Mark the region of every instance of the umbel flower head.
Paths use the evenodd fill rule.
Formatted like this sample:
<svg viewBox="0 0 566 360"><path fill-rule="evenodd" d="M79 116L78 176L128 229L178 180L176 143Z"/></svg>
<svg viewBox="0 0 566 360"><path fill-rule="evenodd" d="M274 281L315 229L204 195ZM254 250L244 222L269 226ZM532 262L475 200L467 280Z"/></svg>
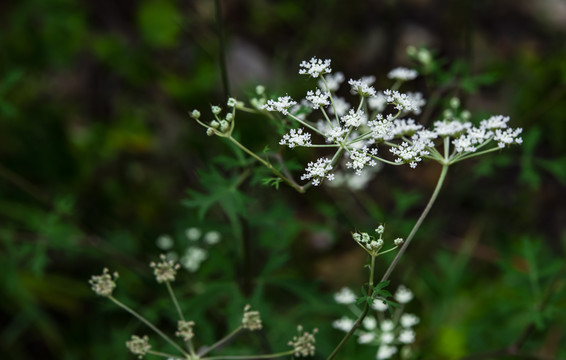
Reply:
<svg viewBox="0 0 566 360"><path fill-rule="evenodd" d="M254 311L250 310L251 306L249 304L244 307L244 312L242 320L242 327L245 329L251 330L252 331L257 330L261 330L262 328L262 323L259 311Z"/></svg>
<svg viewBox="0 0 566 360"><path fill-rule="evenodd" d="M102 275L96 275L92 276L89 282L93 291L98 295L108 297L112 295L112 293L116 286L116 282L115 281L119 276L117 272L110 274L108 269L104 267Z"/></svg>
<svg viewBox="0 0 566 360"><path fill-rule="evenodd" d="M318 333L318 329L313 329L312 334L308 332L303 332L303 328L300 324L297 328L298 331L298 335L293 337L292 341L289 341L288 345L293 347L295 357L302 357L313 356L316 350L315 345L315 339L314 334Z"/></svg>
<svg viewBox="0 0 566 360"><path fill-rule="evenodd" d="M147 335L142 337L136 335L132 335L131 340L127 341L126 344L127 348L135 355L137 355L140 359L147 354L147 352L151 350L151 345L149 345L149 339Z"/></svg>
<svg viewBox="0 0 566 360"><path fill-rule="evenodd" d="M175 334L176 336L181 337L184 341L188 341L194 337L194 335L193 328L195 324L194 321L187 321L182 320L178 321L178 330Z"/></svg>
<svg viewBox="0 0 566 360"><path fill-rule="evenodd" d="M376 230L379 237L377 239L367 233L359 233L357 232L352 234L352 238L367 252L372 256L377 256L384 253L391 251L395 249L403 243L403 239L399 238L394 240L394 247L380 253L380 251L384 244L382 237L385 229L383 225L380 225Z"/></svg>
<svg viewBox="0 0 566 360"><path fill-rule="evenodd" d="M175 262L171 260L167 260L166 255L162 254L160 257L161 261L159 263L151 262L150 265L154 270L154 274L156 278L157 282L161 283L164 282L171 282L175 280L176 273L180 266L179 264L175 264Z"/></svg>

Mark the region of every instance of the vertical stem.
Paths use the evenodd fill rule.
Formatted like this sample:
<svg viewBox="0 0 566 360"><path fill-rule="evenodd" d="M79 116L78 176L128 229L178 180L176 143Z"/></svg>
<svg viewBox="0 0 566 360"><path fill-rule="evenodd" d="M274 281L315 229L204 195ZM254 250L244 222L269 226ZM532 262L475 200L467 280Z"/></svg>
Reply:
<svg viewBox="0 0 566 360"><path fill-rule="evenodd" d="M223 89L225 100L227 100L230 95L229 79L228 78L226 60L226 54L225 50L226 46L224 34L223 20L222 16L221 1L219 0L215 0L216 19L217 25L217 31L219 39L219 44L220 66L221 74Z"/></svg>
<svg viewBox="0 0 566 360"><path fill-rule="evenodd" d="M400 249L393 261L388 268L383 276L381 280L382 282L387 280L391 274L413 238L432 207L438 195L446 176L449 165L447 164L443 164L442 170L440 175L435 189L425 208L417 221L413 227L409 235Z"/></svg>

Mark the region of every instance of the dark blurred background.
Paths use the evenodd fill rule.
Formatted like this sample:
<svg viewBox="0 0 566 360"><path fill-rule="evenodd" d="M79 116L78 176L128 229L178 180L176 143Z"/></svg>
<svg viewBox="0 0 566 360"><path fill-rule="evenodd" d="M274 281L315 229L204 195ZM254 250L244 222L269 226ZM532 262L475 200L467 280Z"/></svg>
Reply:
<svg viewBox="0 0 566 360"><path fill-rule="evenodd" d="M213 0L5 0L0 3L0 255L1 266L0 345L5 359L132 359L123 344L131 334L150 332L89 289L87 279L105 266L120 271L117 296L166 328L172 324L164 314L171 310L164 289L154 284L147 264L161 253L154 241L165 233L174 238L179 251L185 246L184 230L191 227L220 231L223 240L198 273L184 272L177 285L189 317L196 318L202 342L217 338L237 322L243 304L251 301L263 311L266 327L262 336L246 338L233 346L244 351L284 350L297 322L321 328L319 351L327 355L341 336L328 324L344 310L332 303L331 292L346 284L358 290L365 277L363 255L350 238L351 230L369 231L384 221L391 237L406 236L433 189L440 167L425 163L417 169L386 167L364 191L317 187L303 196L284 186L276 190L247 175L238 183L239 175L256 166L218 137L209 137L186 113L195 108L208 116L209 104L225 104L220 77L218 27ZM298 75L298 62L311 57L332 58L333 70L345 72L347 78L376 75L376 89L388 88L386 73L395 66L412 66L405 51L408 45L426 46L436 54L447 75L429 83L419 78L412 87L429 95L458 96L479 120L494 113L511 116L511 126L524 128L524 145L453 166L436 206L392 279L406 284L418 295L412 310L423 319L417 342L418 358L444 359L501 348L511 344L529 325L538 324L523 345L530 352L556 359L565 358L564 313L537 311L544 294L560 294L566 235L566 2L559 0L436 0L340 1L263 0L221 1L231 95L245 101L258 83L267 86L269 94L299 96L314 85ZM238 137L258 153L267 145L277 151L279 138L262 117L243 114L238 118ZM315 158L304 151L286 151L284 155L301 165ZM367 356L351 343L344 358ZM564 307L564 297L551 295L549 302ZM533 262L541 267L533 277Z"/></svg>

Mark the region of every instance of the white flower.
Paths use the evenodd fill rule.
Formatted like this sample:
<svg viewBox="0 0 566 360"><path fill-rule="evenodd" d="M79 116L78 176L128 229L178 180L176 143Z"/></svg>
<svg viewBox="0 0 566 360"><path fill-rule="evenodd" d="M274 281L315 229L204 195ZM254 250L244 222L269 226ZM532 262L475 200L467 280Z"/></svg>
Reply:
<svg viewBox="0 0 566 360"><path fill-rule="evenodd" d="M395 339L395 335L391 332L383 332L380 337L380 340L382 344L391 344Z"/></svg>
<svg viewBox="0 0 566 360"><path fill-rule="evenodd" d="M355 170L357 175L361 174L361 170L367 165L374 166L378 163L370 156L377 154L377 148L368 149L367 147L363 147L362 149L350 151L349 154L351 161L347 162L346 166Z"/></svg>
<svg viewBox="0 0 566 360"><path fill-rule="evenodd" d="M514 144L512 143L518 144L522 144L522 138L518 136L522 133L522 128L513 129L509 128L503 131L499 129L495 130L494 140L498 142L498 147L503 148L507 145Z"/></svg>
<svg viewBox="0 0 566 360"><path fill-rule="evenodd" d="M402 238L398 238L394 240L395 247L396 246L398 246L402 244L404 240Z"/></svg>
<svg viewBox="0 0 566 360"><path fill-rule="evenodd" d="M377 322L375 318L373 317L368 317L364 318L362 325L368 330L372 330L376 328L377 324Z"/></svg>
<svg viewBox="0 0 566 360"><path fill-rule="evenodd" d="M390 90L388 89L383 92L387 98L387 102L395 105L395 109L402 111L420 111L419 104L412 98L407 95L408 94L401 93L395 90Z"/></svg>
<svg viewBox="0 0 566 360"><path fill-rule="evenodd" d="M393 121L392 126L391 132L396 136L410 136L414 134L418 131L422 129L422 125L414 123L416 122L412 119L397 119Z"/></svg>
<svg viewBox="0 0 566 360"><path fill-rule="evenodd" d="M332 324L333 327L337 329L345 332L349 332L352 328L354 324L354 320L351 319L347 317L343 317L334 321Z"/></svg>
<svg viewBox="0 0 566 360"><path fill-rule="evenodd" d="M358 94L365 97L371 97L376 95L376 91L373 87L369 85L367 79L362 79L356 80L350 79L348 83L351 85L351 92L354 94Z"/></svg>
<svg viewBox="0 0 566 360"><path fill-rule="evenodd" d="M296 104L296 102L289 96L286 96L282 97L278 97L278 98L277 102L271 99L266 102L268 103L260 107L263 109L269 111L276 111L280 112L284 115L288 115L289 111L288 111L292 106Z"/></svg>
<svg viewBox="0 0 566 360"><path fill-rule="evenodd" d="M207 257L207 251L201 248L197 247L189 247L186 251L184 256L180 260L181 265L190 272L194 272L198 270L201 264Z"/></svg>
<svg viewBox="0 0 566 360"><path fill-rule="evenodd" d="M331 62L332 61L328 59L322 60L314 57L309 60L309 62L303 61L300 64L299 74L307 74L314 78L318 78L321 75L328 73L332 71L330 67Z"/></svg>
<svg viewBox="0 0 566 360"><path fill-rule="evenodd" d="M383 321L382 321L380 325L380 329L384 332L391 332L394 328L395 326L392 320L388 319Z"/></svg>
<svg viewBox="0 0 566 360"><path fill-rule="evenodd" d="M204 242L210 245L214 245L221 241L221 236L219 232L217 231L209 231L204 236Z"/></svg>
<svg viewBox="0 0 566 360"><path fill-rule="evenodd" d="M406 313L401 316L400 321L401 325L405 328L409 328L419 323L419 319L417 316L413 314Z"/></svg>
<svg viewBox="0 0 566 360"><path fill-rule="evenodd" d="M421 156L428 155L429 151L427 150L428 142L423 141L418 138L414 136L412 143L404 142L399 145L395 147L390 148L390 152L391 152L399 157L394 161L397 163L409 163L411 168L415 168L418 162L422 161Z"/></svg>
<svg viewBox="0 0 566 360"><path fill-rule="evenodd" d="M385 345L381 345L378 350L376 357L377 360L389 359L390 358L397 352L397 348L395 346Z"/></svg>
<svg viewBox="0 0 566 360"><path fill-rule="evenodd" d="M387 304L381 300L377 300L373 302L372 307L373 309L377 311L382 312L386 311L388 308Z"/></svg>
<svg viewBox="0 0 566 360"><path fill-rule="evenodd" d="M329 173L332 169L331 160L326 158L320 158L315 162L309 162L306 169L306 173L301 176L301 180L308 180L312 179L312 184L317 187L322 179L326 178L330 181L334 179L334 175Z"/></svg>
<svg viewBox="0 0 566 360"><path fill-rule="evenodd" d="M411 111L415 114L419 115L423 106L426 105L426 101L423 96L422 93L418 92L415 93L411 92L407 92L408 99L413 103L414 109Z"/></svg>
<svg viewBox="0 0 566 360"><path fill-rule="evenodd" d="M334 74L328 74L330 75L324 77L324 78L326 82L326 85L322 79L321 78L318 82L318 86L329 91L335 92L339 89L340 85L344 80L344 76L342 72L338 72Z"/></svg>
<svg viewBox="0 0 566 360"><path fill-rule="evenodd" d="M297 129L291 129L289 133L284 135L283 136L279 143L281 145L288 145L289 148L292 148L296 146L301 146L308 147L312 145L311 140L311 134L303 131L303 128Z"/></svg>
<svg viewBox="0 0 566 360"><path fill-rule="evenodd" d="M347 129L339 126L334 126L335 127L331 128L328 127L325 132L324 130L324 135L326 139L326 142L340 142L344 141L344 137L347 132Z"/></svg>
<svg viewBox="0 0 566 360"><path fill-rule="evenodd" d="M337 303L344 304L351 304L355 303L356 299L356 297L354 293L351 289L347 287L343 287L340 291L334 294L334 299Z"/></svg>
<svg viewBox="0 0 566 360"><path fill-rule="evenodd" d="M168 235L162 235L157 238L156 243L157 247L162 250L168 250L172 248L174 244L174 242L172 238Z"/></svg>
<svg viewBox="0 0 566 360"><path fill-rule="evenodd" d="M456 120L452 121L442 120L444 121L436 121L434 124L434 129L436 133L440 136L452 136L452 137L460 135L466 132L470 128L472 127L472 124L469 122L462 123L462 122Z"/></svg>
<svg viewBox="0 0 566 360"><path fill-rule="evenodd" d="M329 99L330 93L328 92L323 92L319 89L316 89L316 93L311 90L307 92L306 100L308 100L312 105L313 109L318 109L319 107L326 106L330 104Z"/></svg>
<svg viewBox="0 0 566 360"><path fill-rule="evenodd" d="M495 115L497 116L492 116L489 118L480 122L480 126L483 128L492 130L493 129L503 129L507 128L507 123L510 119L511 118L500 115Z"/></svg>
<svg viewBox="0 0 566 360"><path fill-rule="evenodd" d="M362 344L366 344L370 343L376 338L376 334L373 332L364 332L360 334L358 338L358 343Z"/></svg>
<svg viewBox="0 0 566 360"><path fill-rule="evenodd" d="M404 81L412 80L416 78L418 76L418 72L416 70L408 69L403 67L399 67L392 70L387 74L388 78L393 79Z"/></svg>
<svg viewBox="0 0 566 360"><path fill-rule="evenodd" d="M393 126L391 120L387 119L383 120L382 114L378 114L375 120L368 122L368 125L373 133L371 135L373 140L380 142L381 141L385 141L393 139L395 135L393 131Z"/></svg>
<svg viewBox="0 0 566 360"><path fill-rule="evenodd" d="M399 341L405 344L410 344L414 342L415 338L415 333L413 330L409 329L403 329L400 333L399 337Z"/></svg>
<svg viewBox="0 0 566 360"><path fill-rule="evenodd" d="M345 124L350 127L357 127L367 121L367 118L364 113L363 110L353 111L355 110L351 109L347 115L342 116L340 120Z"/></svg>
<svg viewBox="0 0 566 360"><path fill-rule="evenodd" d="M202 233L203 232L199 229L195 227L191 227L191 228L186 229L185 234L188 239L192 241L196 241L197 240L201 237Z"/></svg>
<svg viewBox="0 0 566 360"><path fill-rule="evenodd" d="M414 297L413 293L406 287L404 285L400 285L394 295L395 300L401 304L405 304L411 301Z"/></svg>

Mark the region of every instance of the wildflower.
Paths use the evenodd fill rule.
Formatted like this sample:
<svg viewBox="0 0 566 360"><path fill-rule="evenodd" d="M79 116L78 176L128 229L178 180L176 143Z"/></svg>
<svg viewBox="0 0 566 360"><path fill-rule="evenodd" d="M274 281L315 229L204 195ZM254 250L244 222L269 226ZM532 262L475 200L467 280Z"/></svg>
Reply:
<svg viewBox="0 0 566 360"><path fill-rule="evenodd" d="M162 254L160 257L161 261L160 263L151 262L150 265L154 270L154 274L156 278L157 282L161 283L164 282L171 282L175 280L176 273L180 266L179 264L175 264L172 260L167 260L166 256Z"/></svg>
<svg viewBox="0 0 566 360"><path fill-rule="evenodd" d="M395 339L395 335L391 332L383 332L380 337L380 342L383 344L389 344L393 343Z"/></svg>
<svg viewBox="0 0 566 360"><path fill-rule="evenodd" d="M380 325L380 329L384 332L392 332L395 326L392 320L387 319L387 320L382 321Z"/></svg>
<svg viewBox="0 0 566 360"><path fill-rule="evenodd" d="M392 356L397 352L397 348L394 346L386 345L384 344L379 347L376 357L377 360L388 359Z"/></svg>
<svg viewBox="0 0 566 360"><path fill-rule="evenodd" d="M507 128L507 123L510 119L511 118L500 115L496 115L498 116L492 116L486 120L482 120L480 123L481 128L490 129L488 130L499 129L503 129Z"/></svg>
<svg viewBox="0 0 566 360"><path fill-rule="evenodd" d="M280 112L284 115L288 115L289 113L288 109L289 110L293 105L297 104L296 102L292 100L290 96L286 96L282 97L278 97L277 101L272 100L268 100L266 105L261 106L261 109L269 111L276 111Z"/></svg>
<svg viewBox="0 0 566 360"><path fill-rule="evenodd" d="M373 317L365 317L362 323L364 327L368 330L373 330L376 328L377 324L377 322L375 318Z"/></svg>
<svg viewBox="0 0 566 360"><path fill-rule="evenodd" d="M346 126L353 127L358 127L368 120L367 119L367 118L362 110L355 111L351 108L348 114L341 117L340 119Z"/></svg>
<svg viewBox="0 0 566 360"><path fill-rule="evenodd" d="M395 247L396 246L398 246L402 244L404 240L402 238L398 238L394 240Z"/></svg>
<svg viewBox="0 0 566 360"><path fill-rule="evenodd" d="M392 123L391 133L397 137L407 136L411 136L415 134L415 133L423 128L423 126L419 124L415 124L415 119L395 119Z"/></svg>
<svg viewBox="0 0 566 360"><path fill-rule="evenodd" d="M188 228L185 232L185 235L189 240L194 241L198 240L202 234L202 231L199 229L195 227L190 227L192 228Z"/></svg>
<svg viewBox="0 0 566 360"><path fill-rule="evenodd" d="M243 102L240 102L238 101L234 98L230 97L227 102L227 106L230 107L234 108L235 107L239 107L244 105Z"/></svg>
<svg viewBox="0 0 566 360"><path fill-rule="evenodd" d="M344 316L344 317L334 321L332 324L333 327L337 329L342 331L347 332L351 330L354 324L354 320Z"/></svg>
<svg viewBox="0 0 566 360"><path fill-rule="evenodd" d="M412 292L406 287L402 285L400 285L394 295L395 300L402 304L406 304L412 300L414 296Z"/></svg>
<svg viewBox="0 0 566 360"><path fill-rule="evenodd" d="M98 295L108 297L112 295L112 293L116 286L116 282L115 281L119 276L117 272L114 272L111 276L108 269L104 267L102 275L98 275L92 276L89 282L93 291Z"/></svg>
<svg viewBox="0 0 566 360"><path fill-rule="evenodd" d="M335 126L335 127L328 129L324 131L324 135L326 139L326 142L332 143L333 142L340 142L344 141L344 137L347 133L347 129L339 126Z"/></svg>
<svg viewBox="0 0 566 360"><path fill-rule="evenodd" d="M176 336L181 337L184 341L188 341L192 339L194 336L193 328L195 324L194 321L186 321L180 320L177 327L178 329L175 334Z"/></svg>
<svg viewBox="0 0 566 360"><path fill-rule="evenodd" d="M382 312L386 311L388 308L387 304L383 301L381 300L377 300L373 302L372 307L373 309L377 311Z"/></svg>
<svg viewBox="0 0 566 360"><path fill-rule="evenodd" d="M215 105L211 106L211 110L214 115L218 115L223 110L218 106L213 106Z"/></svg>
<svg viewBox="0 0 566 360"><path fill-rule="evenodd" d="M193 117L195 119L199 119L201 115L201 113L197 110L196 109L191 112L191 117Z"/></svg>
<svg viewBox="0 0 566 360"><path fill-rule="evenodd" d="M306 173L302 175L301 180L308 180L312 179L312 184L317 187L320 183L321 179L326 178L331 181L334 179L334 175L329 173L332 169L331 160L326 158L320 158L315 162L309 162L306 169Z"/></svg>
<svg viewBox="0 0 566 360"><path fill-rule="evenodd" d="M351 92L354 94L358 94L363 97L371 97L377 95L376 91L373 87L368 84L368 82L363 79L356 80L350 79L348 83L349 84L351 85Z"/></svg>
<svg viewBox="0 0 566 360"><path fill-rule="evenodd" d="M259 311L250 311L251 307L249 304L245 306L242 321L242 327L246 329L248 329L252 331L257 330L261 330L262 328L262 322L261 320Z"/></svg>
<svg viewBox="0 0 566 360"><path fill-rule="evenodd" d="M184 268L191 272L196 272L199 268L201 264L207 257L207 251L199 247L195 246L190 246L186 251L184 256L179 260Z"/></svg>
<svg viewBox="0 0 566 360"><path fill-rule="evenodd" d="M311 134L307 132L304 132L304 129L301 128L297 129L291 129L288 134L284 134L282 138L279 143L281 145L286 145L290 148L297 146L302 146L307 147L312 145L311 140Z"/></svg>
<svg viewBox="0 0 566 360"><path fill-rule="evenodd" d="M208 231L204 236L204 242L210 245L214 245L221 241L221 236L219 232L217 231Z"/></svg>
<svg viewBox="0 0 566 360"><path fill-rule="evenodd" d="M512 143L521 144L523 139L518 136L522 132L522 128L512 129L510 128L503 131L497 128L495 131L494 141L498 141L498 147L503 148L507 145L514 144Z"/></svg>
<svg viewBox="0 0 566 360"><path fill-rule="evenodd" d="M311 103L313 108L317 109L320 107L327 106L330 104L329 99L330 93L328 92L323 92L319 89L316 89L316 92L310 91L307 92L306 100L307 100Z"/></svg>
<svg viewBox="0 0 566 360"><path fill-rule="evenodd" d="M395 90L390 90L388 89L383 92L387 98L387 102L395 105L395 109L402 111L419 111L420 109L418 105L413 98L409 97L407 94L401 93Z"/></svg>
<svg viewBox="0 0 566 360"><path fill-rule="evenodd" d="M373 332L363 332L365 333L361 333L358 338L358 343L362 344L366 344L370 343L375 340L376 336L377 335Z"/></svg>
<svg viewBox="0 0 566 360"><path fill-rule="evenodd" d="M418 71L401 67L399 67L390 71L387 76L388 78L397 80L406 81L415 79L418 75Z"/></svg>
<svg viewBox="0 0 566 360"><path fill-rule="evenodd" d="M404 329L400 332L399 337L399 341L405 344L410 344L414 342L415 338L415 333L413 330L409 329Z"/></svg>
<svg viewBox="0 0 566 360"><path fill-rule="evenodd" d="M288 345L293 347L294 351L294 356L297 357L301 356L304 357L309 356L313 356L315 352L315 339L314 334L318 332L318 329L315 328L312 333L304 332L302 327L300 324L297 329L298 331L298 336L293 337L292 341L289 341Z"/></svg>
<svg viewBox="0 0 566 360"><path fill-rule="evenodd" d="M368 99L368 107L373 110L380 112L384 111L386 107L387 103L387 98L382 92L378 92L373 96L369 98Z"/></svg>
<svg viewBox="0 0 566 360"><path fill-rule="evenodd" d="M472 127L472 124L469 122L462 123L462 122L456 120L452 121L442 120L444 121L438 121L434 122L434 131L440 136L449 136L453 137L458 136L466 132L470 128Z"/></svg>
<svg viewBox="0 0 566 360"><path fill-rule="evenodd" d="M127 347L134 355L138 355L140 359L144 356L150 351L151 347L149 344L149 340L148 336L140 337L136 335L132 335L131 340L127 341L126 344Z"/></svg>
<svg viewBox="0 0 566 360"><path fill-rule="evenodd" d="M344 98L340 97L334 97L333 100L334 106L329 108L329 112L338 116L342 116L346 114L346 113L350 108L351 106Z"/></svg>
<svg viewBox="0 0 566 360"><path fill-rule="evenodd" d="M318 78L321 75L323 75L332 71L330 67L331 62L332 61L328 59L322 60L314 57L309 60L309 62L303 61L300 64L299 74L307 74L314 78Z"/></svg>
<svg viewBox="0 0 566 360"><path fill-rule="evenodd" d="M334 299L337 303L342 304L346 304L346 305L355 303L356 299L356 297L354 293L351 289L347 287L343 287L340 291L334 294Z"/></svg>
<svg viewBox="0 0 566 360"><path fill-rule="evenodd" d="M362 149L358 150L352 150L349 154L351 161L346 164L347 168L352 168L356 171L356 175L361 174L361 170L367 165L374 166L378 163L371 157L377 155L377 148L368 149L367 147L363 147Z"/></svg>
<svg viewBox="0 0 566 360"><path fill-rule="evenodd" d="M158 237L156 241L156 245L159 249L164 250L168 250L172 248L174 243L172 238L168 235L162 235Z"/></svg>
<svg viewBox="0 0 566 360"><path fill-rule="evenodd" d="M400 321L401 325L405 328L409 328L419 323L419 319L417 316L413 314L406 313L401 316Z"/></svg>

